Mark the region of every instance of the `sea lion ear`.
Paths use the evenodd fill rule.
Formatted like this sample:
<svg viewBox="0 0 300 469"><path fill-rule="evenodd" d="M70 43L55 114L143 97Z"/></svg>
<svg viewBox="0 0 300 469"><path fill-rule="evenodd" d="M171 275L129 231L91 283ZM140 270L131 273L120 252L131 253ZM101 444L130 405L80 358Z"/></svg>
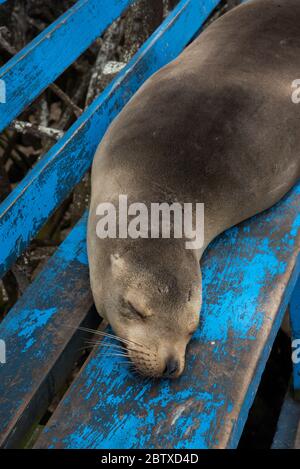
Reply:
<svg viewBox="0 0 300 469"><path fill-rule="evenodd" d="M110 259L111 265L113 272L117 272L123 269L125 265L124 259L117 253L115 253L110 255Z"/></svg>
<svg viewBox="0 0 300 469"><path fill-rule="evenodd" d="M120 255L118 253L114 253L110 255L111 262L112 264L120 259Z"/></svg>

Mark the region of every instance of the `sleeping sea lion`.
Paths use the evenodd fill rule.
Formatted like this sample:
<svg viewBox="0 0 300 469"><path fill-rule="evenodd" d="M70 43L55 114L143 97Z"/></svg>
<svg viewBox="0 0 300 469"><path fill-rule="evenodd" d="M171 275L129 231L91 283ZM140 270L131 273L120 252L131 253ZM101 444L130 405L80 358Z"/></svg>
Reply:
<svg viewBox="0 0 300 469"><path fill-rule="evenodd" d="M300 177L300 108L293 98L293 87L300 76L300 0L253 0L232 10L213 23L177 58L146 81L110 126L96 153L92 169L92 190L88 229L88 250L91 284L96 307L127 349L127 353L135 367L141 374L156 377L178 378L184 368L186 346L198 325L201 306L201 274L199 262L206 247L221 232L270 207L282 198ZM149 208L152 203L204 203L204 245L200 248L186 249L185 238L120 237L100 239L96 232L99 219L98 204L107 203L117 206L120 194L126 195L129 203L142 203Z"/></svg>

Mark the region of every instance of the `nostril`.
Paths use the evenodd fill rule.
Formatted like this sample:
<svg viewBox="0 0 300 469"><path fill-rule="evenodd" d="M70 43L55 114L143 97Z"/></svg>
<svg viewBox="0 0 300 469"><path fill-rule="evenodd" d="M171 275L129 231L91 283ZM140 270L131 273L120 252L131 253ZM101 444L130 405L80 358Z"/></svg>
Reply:
<svg viewBox="0 0 300 469"><path fill-rule="evenodd" d="M171 377L172 376L177 372L179 368L179 364L178 360L174 359L175 358L171 358L167 360L165 369L163 373L163 376L167 377Z"/></svg>

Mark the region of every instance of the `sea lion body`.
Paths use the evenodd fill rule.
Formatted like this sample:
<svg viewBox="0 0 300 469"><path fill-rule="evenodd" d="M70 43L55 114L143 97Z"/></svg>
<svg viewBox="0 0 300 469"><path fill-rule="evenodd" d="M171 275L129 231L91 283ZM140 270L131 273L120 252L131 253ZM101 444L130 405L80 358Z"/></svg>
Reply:
<svg viewBox="0 0 300 469"><path fill-rule="evenodd" d="M126 259L116 276L108 277L118 284L122 269L131 269L131 259L142 272L153 269L156 261L165 271L161 278L167 289L180 298L173 318L174 328L171 332L171 340L178 324L175 320L182 310L186 293L193 286L201 287L201 278L197 277L191 253L184 253L183 243L178 240L162 240L96 239L96 207L101 202L117 203L118 194L127 194L129 202L143 202L148 206L154 202L197 202L205 204L205 242L203 248L193 253L198 262L204 250L211 240L226 229L272 206L293 186L300 176L300 108L292 100L292 84L300 75L300 3L296 0L253 0L231 11L213 23L175 60L151 77L138 91L111 125L96 153L92 174L92 191L88 235L88 248L92 288L97 308L110 322L119 336L124 337L122 321L115 324L108 293L107 272L113 268L112 256ZM171 313L167 316L158 314L156 321L161 325ZM169 299L160 300L163 310L173 300ZM126 328L125 337L135 328L130 325ZM173 290L168 283L168 275L173 278ZM150 297L148 276L146 298ZM200 305L194 297L194 311ZM143 282L135 291L143 291ZM153 284L159 276L152 275ZM112 304L118 309L116 298ZM130 260L125 257L129 251ZM142 370L147 374L147 366Z"/></svg>

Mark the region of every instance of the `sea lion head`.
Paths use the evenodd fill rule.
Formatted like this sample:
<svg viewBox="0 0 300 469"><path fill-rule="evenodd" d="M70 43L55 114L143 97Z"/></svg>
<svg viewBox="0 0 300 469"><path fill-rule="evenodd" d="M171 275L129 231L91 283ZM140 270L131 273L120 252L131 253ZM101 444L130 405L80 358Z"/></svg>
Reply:
<svg viewBox="0 0 300 469"><path fill-rule="evenodd" d="M184 369L186 347L199 322L199 314L201 306L201 275L198 261L193 252L184 248L177 242L164 239L156 240L137 240L128 247L108 254L107 264L102 275L102 299L100 304L96 306L110 324L113 330L126 346L128 355L136 371L145 376L172 378L180 376Z"/></svg>

